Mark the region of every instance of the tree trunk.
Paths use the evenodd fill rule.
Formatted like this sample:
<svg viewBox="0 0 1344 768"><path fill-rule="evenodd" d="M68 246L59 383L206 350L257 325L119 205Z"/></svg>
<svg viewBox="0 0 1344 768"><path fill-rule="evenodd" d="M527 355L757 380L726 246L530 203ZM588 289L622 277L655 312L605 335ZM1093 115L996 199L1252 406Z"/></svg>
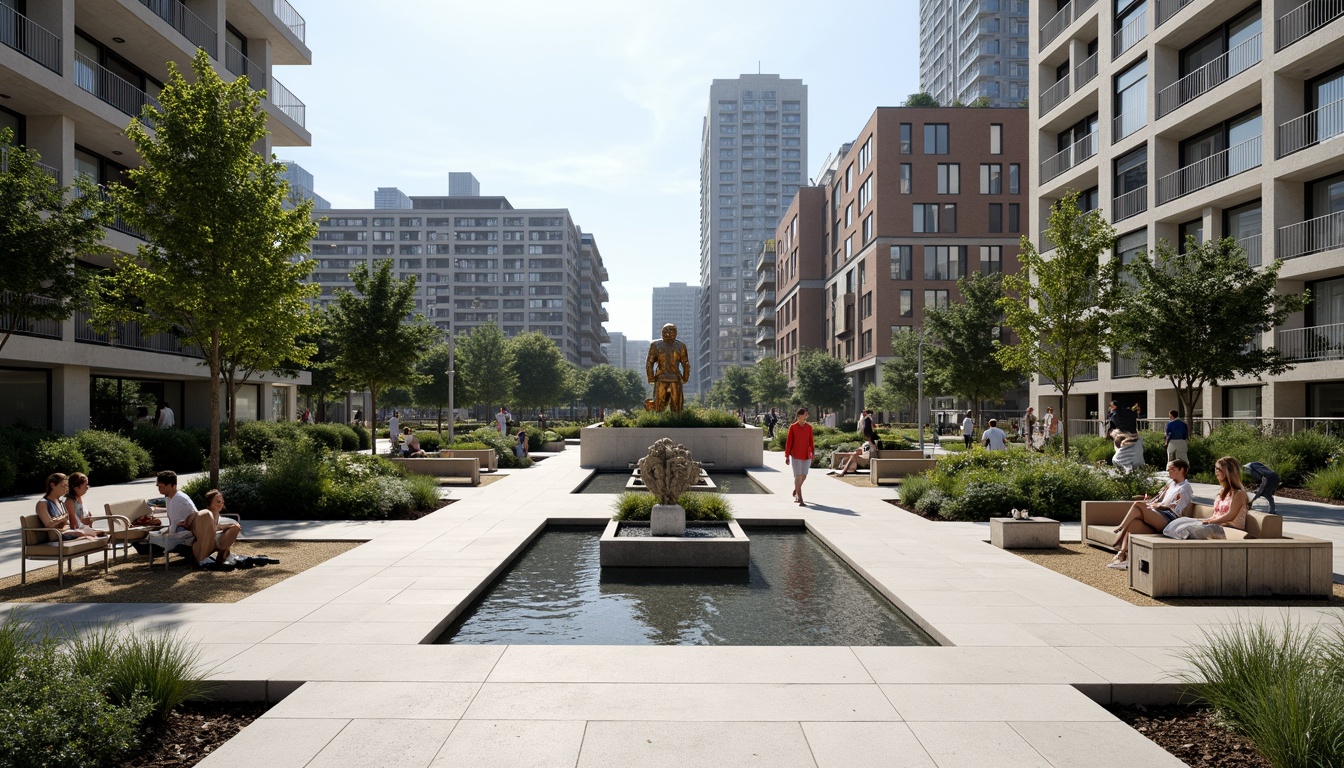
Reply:
<svg viewBox="0 0 1344 768"><path fill-rule="evenodd" d="M370 386L370 411L373 415L371 445L371 455L376 456L377 416L377 405L376 401L377 393L376 388Z"/></svg>
<svg viewBox="0 0 1344 768"><path fill-rule="evenodd" d="M1059 387L1062 397L1060 413L1063 455L1066 459L1069 454L1069 409L1068 404L1069 392L1071 387Z"/></svg>
<svg viewBox="0 0 1344 768"><path fill-rule="evenodd" d="M442 437L442 406L437 406L437 430L440 437Z"/></svg>
<svg viewBox="0 0 1344 768"><path fill-rule="evenodd" d="M236 424L237 420L236 411L236 393L237 387L235 366L228 366L227 371L226 382L227 386L226 390L227 400L226 404L228 437L231 442L236 441Z"/></svg>
<svg viewBox="0 0 1344 768"><path fill-rule="evenodd" d="M219 390L221 363L220 358L220 330L216 328L211 333L210 368L210 380L211 384L209 400L210 406L210 454L209 461L210 483L213 488L219 485L220 463L220 403Z"/></svg>

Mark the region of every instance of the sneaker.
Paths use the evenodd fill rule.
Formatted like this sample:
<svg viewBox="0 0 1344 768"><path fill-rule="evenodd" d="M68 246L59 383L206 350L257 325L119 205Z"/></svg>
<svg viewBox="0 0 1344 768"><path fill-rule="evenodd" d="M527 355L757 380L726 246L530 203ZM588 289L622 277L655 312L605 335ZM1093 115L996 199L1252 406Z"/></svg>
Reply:
<svg viewBox="0 0 1344 768"><path fill-rule="evenodd" d="M1127 560L1122 560L1118 561L1113 561L1107 564L1107 569L1124 570L1128 570L1129 564Z"/></svg>

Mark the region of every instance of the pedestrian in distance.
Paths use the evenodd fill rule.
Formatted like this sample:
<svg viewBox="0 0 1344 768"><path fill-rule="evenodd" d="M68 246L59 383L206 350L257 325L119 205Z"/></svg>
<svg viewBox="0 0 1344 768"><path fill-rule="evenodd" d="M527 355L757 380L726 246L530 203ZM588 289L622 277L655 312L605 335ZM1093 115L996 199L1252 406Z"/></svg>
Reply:
<svg viewBox="0 0 1344 768"><path fill-rule="evenodd" d="M802 488L815 453L815 445L812 427L808 422L808 409L804 407L797 410L795 420L790 426L786 437L785 452L786 462L792 471L794 480L793 497L799 506L806 506L802 494Z"/></svg>
<svg viewBox="0 0 1344 768"><path fill-rule="evenodd" d="M968 450L973 446L975 424L971 412L968 411L962 423L962 434L966 449Z"/></svg>

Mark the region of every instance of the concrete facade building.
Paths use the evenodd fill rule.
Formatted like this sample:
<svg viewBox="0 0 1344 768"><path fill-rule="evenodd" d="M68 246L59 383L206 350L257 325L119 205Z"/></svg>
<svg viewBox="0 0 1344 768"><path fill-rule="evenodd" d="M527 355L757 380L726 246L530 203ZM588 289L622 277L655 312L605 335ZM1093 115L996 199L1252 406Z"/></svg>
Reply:
<svg viewBox="0 0 1344 768"><path fill-rule="evenodd" d="M610 341L605 345L608 362L611 366L635 371L643 376L645 372L645 366L650 345L650 340L636 340L628 339L624 333L618 332L609 333Z"/></svg>
<svg viewBox="0 0 1344 768"><path fill-rule="evenodd" d="M0 126L13 129L18 144L36 151L55 178L67 185L80 174L100 184L121 180L140 161L124 127L147 104L157 104L156 95L168 77L168 61L187 73L197 48L205 49L219 74L228 80L244 76L268 94L262 104L270 133L260 150L268 157L274 147L311 145L304 104L274 77L273 65L310 65L305 21L286 0L266 4L247 0L201 0L190 5L126 0L72 0L50 3L4 1L0 9ZM171 404L179 426L208 427L210 383L198 349L185 347L174 334L143 334L137 326L119 326L113 336L91 328L87 313L80 311L64 322L39 322L17 331L0 354L0 424L17 421L68 433L90 427L119 428L135 418L137 408L161 399ZM239 419L293 416L295 380L261 377L240 391ZM119 220L106 230L105 244L120 253L134 254L143 242L141 234ZM84 259L93 268L111 267L110 254Z"/></svg>
<svg viewBox="0 0 1344 768"><path fill-rule="evenodd" d="M401 210L413 208L411 199L399 189L394 187L380 187L375 191L374 202L374 208L382 210Z"/></svg>
<svg viewBox="0 0 1344 768"><path fill-rule="evenodd" d="M799 187L806 182L805 169L808 163L807 86L797 79L782 79L777 75L749 74L733 79L713 80L702 131L701 158L701 236L700 269L702 291L699 308L697 357L692 359L699 390L705 393L726 367L753 364L757 356L755 290L757 256Z"/></svg>
<svg viewBox="0 0 1344 768"><path fill-rule="evenodd" d="M920 0L920 87L946 107L957 103L969 105L983 98L993 107L1014 107L1022 105L1030 94L1028 0Z"/></svg>
<svg viewBox="0 0 1344 768"><path fill-rule="evenodd" d="M480 195L480 187L479 182L471 172L449 172L449 196L460 196L475 197Z"/></svg>
<svg viewBox="0 0 1344 768"><path fill-rule="evenodd" d="M1032 6L1032 69L1040 79L1039 97L1031 99L1031 132L1031 231L1035 237L1045 225L1051 205L1071 190L1080 192L1082 207L1098 210L1119 232L1113 257L1125 262L1142 257L1162 240L1181 244L1189 234L1203 241L1233 237L1255 266L1283 259L1278 288L1288 293L1311 289L1313 303L1261 340L1286 352L1296 365L1287 373L1258 380L1225 381L1205 388L1196 417L1252 419L1344 417L1344 366L1337 351L1344 336L1344 190L1344 160L1332 140L1344 133L1344 10L1338 3L1300 2L1126 0L1113 5L1084 3ZM1140 405L1145 416L1163 417L1179 403L1168 381L1140 378L1136 361L1115 355L1070 393L1074 430L1094 430L1085 420L1098 417L1109 400ZM1058 390L1033 380L1031 396L1034 405L1061 404Z"/></svg>
<svg viewBox="0 0 1344 768"><path fill-rule="evenodd" d="M756 303L756 315L755 324L757 329L756 340L758 358L775 357L775 308L776 292L775 288L776 272L776 242L773 238L763 243L756 261L756 283L755 287Z"/></svg>
<svg viewBox="0 0 1344 768"><path fill-rule="evenodd" d="M410 197L410 208L334 209L326 212L310 248L319 265L310 278L322 287L318 302L325 307L338 289L352 287L348 274L359 265L392 258L397 278L417 277L415 307L440 328L456 335L488 322L498 323L506 338L537 330L554 340L567 361L583 367L602 362L607 272L593 235L581 231L566 209L515 209L505 197Z"/></svg>
<svg viewBox="0 0 1344 768"><path fill-rule="evenodd" d="M666 286L655 286L652 290L652 319L650 332L653 339L661 338L662 325L672 322L678 329L678 339L687 344L689 359L692 365L692 374L684 389L687 394L700 393L699 380L694 371L699 354L699 343L697 331L701 308L702 287L681 282L674 282Z"/></svg>
<svg viewBox="0 0 1344 768"><path fill-rule="evenodd" d="M853 378L855 407L862 405L864 387L880 381L881 364L890 357L892 337L922 327L925 311L958 300L956 280L974 271L989 274L1016 271L1019 238L1026 228L1024 209L1027 202L1026 152L1021 138L1027 133L1027 110L980 108L877 108L826 187L805 197L797 215L799 232L794 233L794 219L783 221L776 238L784 242L781 253L789 253L789 285L794 280L793 251L816 254L816 234L805 225L823 216L823 263L820 270L799 258L797 281L807 281L823 274L824 344L830 354L844 361ZM796 315L804 323L812 321L801 303L788 311L790 329ZM789 341L781 360L806 347Z"/></svg>

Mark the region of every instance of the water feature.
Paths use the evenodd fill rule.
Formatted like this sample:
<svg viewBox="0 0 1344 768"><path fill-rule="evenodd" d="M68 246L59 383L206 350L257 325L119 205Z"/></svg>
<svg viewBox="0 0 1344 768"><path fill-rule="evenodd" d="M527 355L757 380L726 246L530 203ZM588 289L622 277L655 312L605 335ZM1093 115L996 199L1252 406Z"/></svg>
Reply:
<svg viewBox="0 0 1344 768"><path fill-rule="evenodd" d="M771 492L755 482L747 473L740 471L709 471L708 475L713 481L715 486L714 491L723 494L767 494ZM599 471L594 473L574 492L588 494L618 494L626 491L628 482L631 476L630 472L605 472Z"/></svg>
<svg viewBox="0 0 1344 768"><path fill-rule="evenodd" d="M927 635L813 536L800 528L753 528L750 568L600 568L599 561L600 528L551 527L541 534L467 612L435 641L442 644L752 645L935 645Z"/></svg>

